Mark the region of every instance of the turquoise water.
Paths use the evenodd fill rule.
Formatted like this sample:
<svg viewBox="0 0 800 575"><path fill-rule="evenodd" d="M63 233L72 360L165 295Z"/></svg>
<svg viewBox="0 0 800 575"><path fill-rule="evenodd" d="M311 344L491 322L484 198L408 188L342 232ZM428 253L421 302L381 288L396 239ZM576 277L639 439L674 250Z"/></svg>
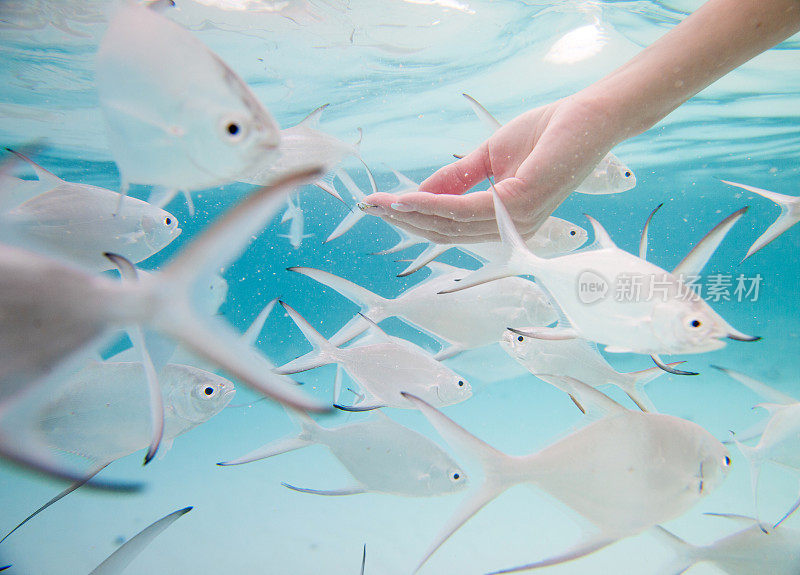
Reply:
<svg viewBox="0 0 800 575"><path fill-rule="evenodd" d="M362 154L383 191L395 186L390 166L419 181L487 136L459 94L471 93L503 122L534 106L571 93L614 69L697 7L700 2L429 2L227 2L225 11L206 1L184 1L170 17L190 28L242 75L284 128L293 125L318 106L330 101L319 128L351 143L363 128ZM347 486L348 474L323 447L312 447L241 467L219 468L215 464L297 431L282 409L240 386L231 407L177 441L165 457L142 469L140 453L118 461L105 472L111 478L145 481L147 489L139 495L123 496L80 490L45 512L0 545L0 565L14 563L9 573L87 573L126 539L163 514L190 504L196 509L163 534L131 566L128 573L358 573L363 543L367 545L367 574L408 574L464 494L417 499L372 494L327 498L287 491L280 482L323 489ZM800 331L798 286L800 227L792 229L742 264L742 255L780 211L769 200L720 184L722 178L796 196L800 179L800 95L797 36L748 63L691 100L659 125L613 150L637 173L638 187L619 196L571 196L554 214L588 228L583 212L597 217L620 247L635 252L642 224L653 206L666 202L650 228L651 261L671 270L697 240L726 215L743 206L751 206L706 267L707 273L764 277L758 301L722 301L712 306L737 329L764 337L759 343L732 343L718 352L681 357L698 377L663 376L647 387L658 410L698 422L722 440L760 420L757 396L708 365L730 366L800 398ZM0 140L9 147L44 138L48 145L36 161L66 180L119 189L118 175L107 148L93 83L93 57L109 11L107 2L37 2L0 4ZM230 289L221 314L238 329L245 329L268 300L280 296L328 337L359 311L350 301L285 268L300 265L329 270L380 294L393 297L428 273L395 278L405 264L371 253L394 244L397 235L382 221L367 216L341 239L322 243L348 209L316 188L301 191L308 237L297 251L276 234L288 231L276 219L224 274ZM508 453L521 454L546 446L579 423L579 413L562 393L527 374L496 345L446 361L471 381L475 396L446 413L483 440ZM420 573L480 573L548 557L578 541L582 532L570 512L536 490L518 487L502 495L461 528L431 559ZM734 469L725 483L686 515L666 525L693 543L707 543L737 528L704 512L753 514L748 465L733 447ZM645 534L621 542L581 560L548 569L546 573L656 574L672 553ZM183 235L140 267L155 270L251 188L237 184L195 195L198 212L192 219L179 199L168 206L181 222ZM0 464L0 532L10 528L63 487ZM288 317L275 311L257 344L278 365L309 351L310 346ZM760 505L763 519L779 519L797 496L797 475L769 464L763 470ZM316 397L329 398L335 369L330 365L297 376ZM390 417L442 442L422 416L408 410L388 410ZM393 318L381 326L437 352L439 344ZM607 354L619 372L651 367L647 357ZM570 31L591 26L581 42L561 50L561 61L553 62L553 46ZM339 413L319 420L331 427L368 416ZM364 169L351 159L344 165L362 188L368 189ZM471 259L449 252L442 260L477 267ZM690 573L719 573L714 568L700 565ZM132 194L146 199L147 190L136 187Z"/></svg>

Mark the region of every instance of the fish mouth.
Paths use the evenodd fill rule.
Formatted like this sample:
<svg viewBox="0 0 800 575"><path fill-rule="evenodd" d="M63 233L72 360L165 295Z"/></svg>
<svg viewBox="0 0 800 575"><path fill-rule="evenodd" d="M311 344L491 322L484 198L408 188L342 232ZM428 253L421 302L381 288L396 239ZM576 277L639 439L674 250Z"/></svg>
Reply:
<svg viewBox="0 0 800 575"><path fill-rule="evenodd" d="M729 333L725 336L729 339L737 341L746 342L753 342L761 340L763 338L760 336L751 336L744 334L740 332L734 331L733 333Z"/></svg>

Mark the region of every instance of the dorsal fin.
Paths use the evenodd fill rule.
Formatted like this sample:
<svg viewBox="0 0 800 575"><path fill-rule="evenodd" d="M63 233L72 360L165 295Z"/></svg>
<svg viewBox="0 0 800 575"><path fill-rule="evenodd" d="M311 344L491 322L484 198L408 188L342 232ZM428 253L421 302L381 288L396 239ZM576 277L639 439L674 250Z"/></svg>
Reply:
<svg viewBox="0 0 800 575"><path fill-rule="evenodd" d="M465 93L461 93L468 101L474 112L483 123L493 132L500 128L503 125L487 111L479 102L469 95Z"/></svg>
<svg viewBox="0 0 800 575"><path fill-rule="evenodd" d="M747 206L730 215L718 224L702 238L677 266L672 273L677 276L690 277L695 277L699 276L706 264L735 223L744 215L748 208Z"/></svg>
<svg viewBox="0 0 800 575"><path fill-rule="evenodd" d="M372 337L372 341L384 341L388 342L392 340L389 335L375 322L364 314L360 312L358 314L363 320L369 324L369 332Z"/></svg>
<svg viewBox="0 0 800 575"><path fill-rule="evenodd" d="M662 202L651 212L646 221L642 230L639 247L639 258L647 261L648 238L649 226L653 217L656 213L664 204Z"/></svg>
<svg viewBox="0 0 800 575"><path fill-rule="evenodd" d="M599 413L605 416L609 416L628 411L627 409L603 393L583 382L570 376L562 375L535 373L536 376L542 378L551 378L560 381L563 385L565 390L572 396L578 397L583 405L589 404Z"/></svg>
<svg viewBox="0 0 800 575"><path fill-rule="evenodd" d="M63 180L36 163L26 156L10 148L6 147L5 149L30 165L33 169L39 181L54 186L60 185L65 182Z"/></svg>
<svg viewBox="0 0 800 575"><path fill-rule="evenodd" d="M394 169L390 168L393 174L396 178L398 180L398 184L404 188L414 188L418 190L419 184L398 171Z"/></svg>
<svg viewBox="0 0 800 575"><path fill-rule="evenodd" d="M327 103L321 106L320 106L307 115L304 119L299 122L295 127L303 127L312 129L316 129L318 126L320 118L323 112L329 105L329 103Z"/></svg>
<svg viewBox="0 0 800 575"><path fill-rule="evenodd" d="M616 245L611 238L605 229L598 221L588 214L584 214L591 224L594 232L595 242L600 249L618 249Z"/></svg>

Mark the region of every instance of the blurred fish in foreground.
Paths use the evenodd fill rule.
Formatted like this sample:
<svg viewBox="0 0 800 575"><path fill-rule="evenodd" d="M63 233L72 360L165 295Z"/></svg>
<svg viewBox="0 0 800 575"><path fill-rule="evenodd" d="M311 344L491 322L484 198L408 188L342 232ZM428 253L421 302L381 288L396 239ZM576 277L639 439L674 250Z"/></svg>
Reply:
<svg viewBox="0 0 800 575"><path fill-rule="evenodd" d="M319 176L317 169L290 176L252 194L212 225L176 257L158 274L138 276L131 263L118 256L112 256L124 275L122 282L117 282L24 250L0 244L0 409L0 422L11 414L18 415L12 434L6 425L0 432L0 454L15 461L73 480L81 478L57 465L31 432L32 421L29 415L13 413L22 400L38 388L55 389L73 369L79 368L83 355L113 330L126 327L141 354L150 393L153 439L146 461L154 456L163 432L163 411L155 369L146 350L141 326L167 335L208 359L242 381L274 399L299 409L324 410L323 406L274 376L268 361L239 340L231 328L216 318L209 318L196 308L195 289L208 289L203 284L221 268L237 257L252 238L275 213L283 200L282 193Z"/></svg>
<svg viewBox="0 0 800 575"><path fill-rule="evenodd" d="M472 490L434 539L418 565L417 571L448 538L484 506L515 485L526 483L536 486L571 508L591 524L592 530L582 542L560 555L523 566L495 572L504 573L558 564L590 554L621 539L644 531L658 524L681 515L718 486L727 475L730 459L724 446L708 432L696 424L673 416L626 410L596 390L573 379L570 384L583 388L584 393L605 406L609 415L576 431L536 453L523 456L508 456L483 442L427 403L411 395L405 394L461 457L479 463L483 473L483 482Z"/></svg>
<svg viewBox="0 0 800 575"><path fill-rule="evenodd" d="M159 13L131 0L123 0L111 20L97 55L96 79L101 107L107 124L109 146L120 171L123 195L131 184L157 185L160 189L151 198L159 206L166 205L176 193L183 192L192 211L190 192L237 181L277 155L280 139L279 126L241 78L224 62L191 34Z"/></svg>

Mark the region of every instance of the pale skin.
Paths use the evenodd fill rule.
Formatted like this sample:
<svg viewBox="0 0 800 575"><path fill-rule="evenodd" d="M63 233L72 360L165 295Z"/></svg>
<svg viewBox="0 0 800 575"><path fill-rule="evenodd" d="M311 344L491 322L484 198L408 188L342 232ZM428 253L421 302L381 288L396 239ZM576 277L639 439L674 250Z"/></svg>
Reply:
<svg viewBox="0 0 800 575"><path fill-rule="evenodd" d="M473 243L499 239L490 191L465 192L492 176L499 195L523 237L529 237L617 143L648 130L677 107L727 73L800 30L800 0L710 0L673 29L611 74L573 95L526 112L509 121L468 156L436 171L419 186L422 191L398 196L386 193L375 193L365 198L366 210L407 231L438 243Z"/></svg>

